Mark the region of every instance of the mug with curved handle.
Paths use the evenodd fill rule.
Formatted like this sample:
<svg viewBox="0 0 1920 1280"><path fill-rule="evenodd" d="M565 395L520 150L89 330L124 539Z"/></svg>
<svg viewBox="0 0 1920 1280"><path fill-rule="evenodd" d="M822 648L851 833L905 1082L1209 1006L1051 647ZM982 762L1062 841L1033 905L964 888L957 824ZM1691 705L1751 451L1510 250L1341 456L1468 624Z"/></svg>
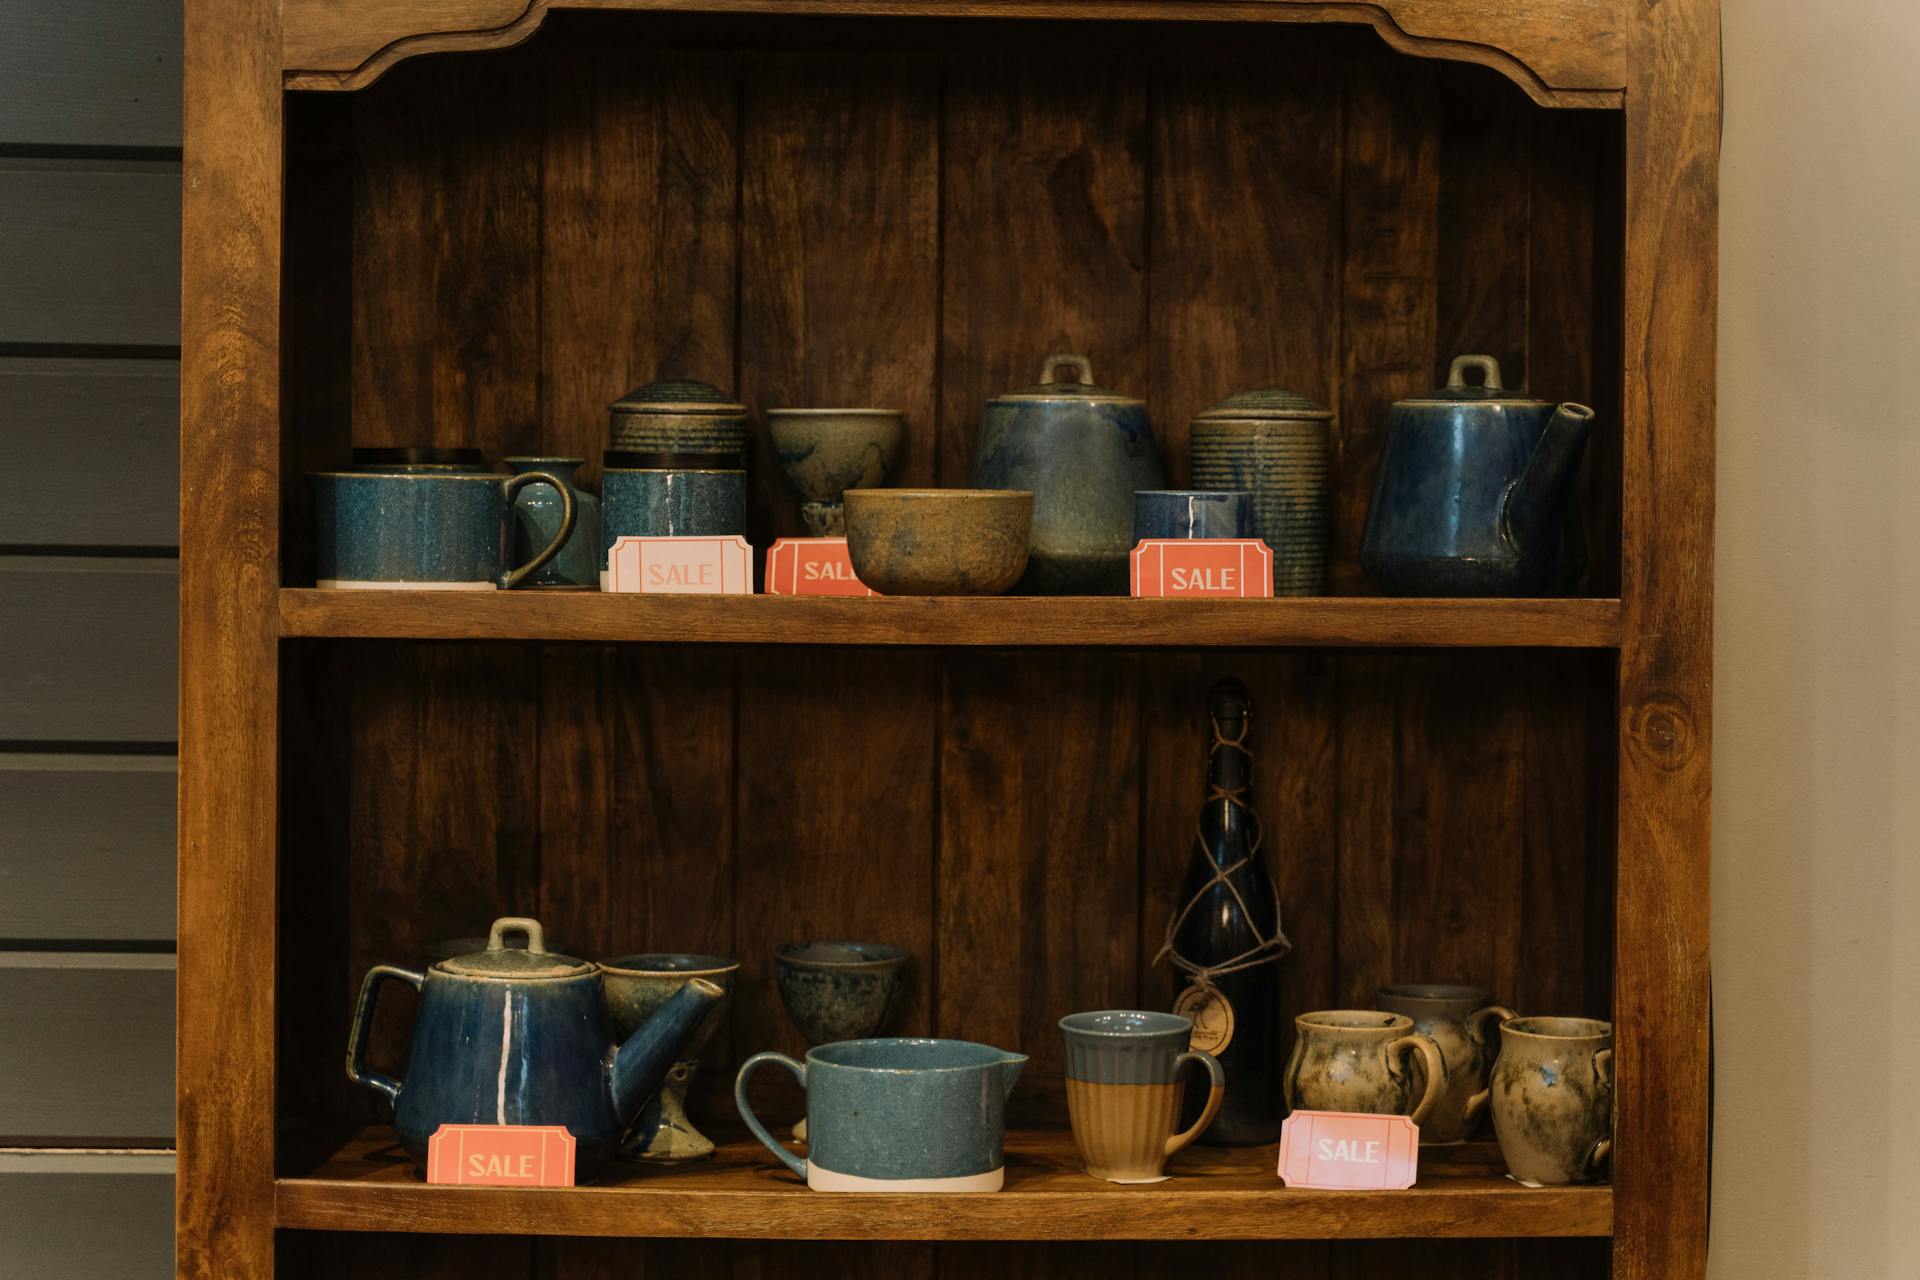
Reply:
<svg viewBox="0 0 1920 1280"><path fill-rule="evenodd" d="M1515 1011L1505 1006L1489 1005L1476 1011L1467 1018L1465 1025L1470 1040L1479 1050L1482 1063L1490 1065L1496 1055L1492 1050L1487 1025L1490 1020L1498 1019L1497 1025L1503 1025L1519 1016ZM1491 1099L1490 1072L1487 1085L1469 1096L1464 1112L1465 1128L1470 1132Z"/></svg>
<svg viewBox="0 0 1920 1280"><path fill-rule="evenodd" d="M1412 1033L1391 1041L1383 1050L1383 1061L1390 1076L1411 1094L1411 1067L1404 1061L1410 1053L1419 1052L1426 1068L1425 1088L1419 1101L1407 1115L1417 1128L1444 1092L1448 1077L1444 1057L1433 1037L1420 1033Z"/></svg>
<svg viewBox="0 0 1920 1280"><path fill-rule="evenodd" d="M751 1056L741 1067L737 1074L734 1095L737 1109L752 1134L789 1169L805 1181L808 1176L808 1162L785 1148L776 1140L755 1115L747 1098L748 1079L756 1069L768 1063L776 1063L789 1070L804 1091L806 1084L807 1068L804 1064L784 1054L772 1051L765 1051Z"/></svg>
<svg viewBox="0 0 1920 1280"><path fill-rule="evenodd" d="M402 1084L391 1077L368 1068L365 1058L367 1041L374 1015L379 987L388 979L406 981L418 991L426 979L424 973L401 966L378 964L369 969L363 981L347 1046L346 1073L351 1082L380 1092L391 1103L397 1103Z"/></svg>
<svg viewBox="0 0 1920 1280"><path fill-rule="evenodd" d="M1204 1132L1216 1116L1224 1100L1225 1084L1225 1072L1217 1058L1205 1051L1190 1049L1180 1054L1175 1061L1176 1074L1189 1063L1200 1065L1209 1076L1209 1092L1200 1114L1189 1128L1168 1138L1164 1146L1163 1157L1170 1157L1190 1144Z"/></svg>

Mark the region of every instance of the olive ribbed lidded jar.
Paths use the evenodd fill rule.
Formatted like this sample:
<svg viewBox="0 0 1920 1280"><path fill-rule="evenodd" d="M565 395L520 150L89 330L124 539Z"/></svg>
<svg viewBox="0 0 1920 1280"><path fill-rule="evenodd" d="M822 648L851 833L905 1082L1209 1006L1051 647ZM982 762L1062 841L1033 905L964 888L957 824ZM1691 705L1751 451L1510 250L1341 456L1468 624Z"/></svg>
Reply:
<svg viewBox="0 0 1920 1280"><path fill-rule="evenodd" d="M659 379L638 388L610 405L610 448L617 451L676 454L746 454L748 447L748 414L745 405L730 400L716 386L692 379Z"/></svg>
<svg viewBox="0 0 1920 1280"><path fill-rule="evenodd" d="M1246 491L1250 494L1255 532L1271 548L1274 595L1318 595L1324 592L1329 531L1328 440L1333 414L1326 406L1298 393L1278 387L1237 392L1196 416L1189 427L1193 485L1201 489Z"/></svg>

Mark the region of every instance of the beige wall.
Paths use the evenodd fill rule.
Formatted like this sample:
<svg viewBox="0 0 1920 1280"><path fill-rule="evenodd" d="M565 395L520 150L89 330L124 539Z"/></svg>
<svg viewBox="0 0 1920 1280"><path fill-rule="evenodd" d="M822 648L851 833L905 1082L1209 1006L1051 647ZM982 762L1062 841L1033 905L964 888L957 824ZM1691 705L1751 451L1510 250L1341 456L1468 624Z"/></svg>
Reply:
<svg viewBox="0 0 1920 1280"><path fill-rule="evenodd" d="M1920 1277L1920 6L1909 0L1723 0L1726 82L1721 233L1713 915L1718 1087L1711 1274L1718 1279Z"/></svg>

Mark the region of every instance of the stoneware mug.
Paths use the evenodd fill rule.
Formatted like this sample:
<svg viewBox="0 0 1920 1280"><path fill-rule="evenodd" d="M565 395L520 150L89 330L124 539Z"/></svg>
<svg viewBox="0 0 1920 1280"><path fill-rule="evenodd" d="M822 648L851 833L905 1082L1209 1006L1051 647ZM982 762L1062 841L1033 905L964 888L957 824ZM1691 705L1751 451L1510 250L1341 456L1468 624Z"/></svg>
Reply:
<svg viewBox="0 0 1920 1280"><path fill-rule="evenodd" d="M1492 1003L1488 990L1462 985L1412 983L1384 985L1378 989L1375 1008L1410 1016L1416 1032L1430 1036L1439 1047L1450 1074L1447 1089L1421 1127L1420 1140L1423 1145L1458 1143L1466 1139L1484 1114L1489 1100L1488 1075L1496 1048L1488 1039L1488 1024L1496 1019L1502 1023L1517 1016L1511 1009ZM1425 1068L1416 1062L1417 1072Z"/></svg>
<svg viewBox="0 0 1920 1280"><path fill-rule="evenodd" d="M1501 1027L1501 1048L1491 1073L1491 1108L1500 1149L1514 1178L1530 1186L1563 1185L1601 1180L1610 1153L1613 1085L1613 1029L1609 1022L1583 1018L1527 1017L1510 1020Z"/></svg>
<svg viewBox="0 0 1920 1280"><path fill-rule="evenodd" d="M571 490L561 478L546 471L528 471L510 477L486 471L428 467L418 469L311 473L308 478L315 498L316 584L328 588L474 590L517 588L530 579L560 552L575 528L576 508ZM551 539L525 563L512 565L515 497L532 485L550 486L559 496L560 514Z"/></svg>
<svg viewBox="0 0 1920 1280"><path fill-rule="evenodd" d="M804 1064L774 1051L756 1054L744 1063L736 1079L735 1102L750 1131L812 1190L844 1192L992 1192L1003 1186L1004 1104L1027 1058L983 1044L947 1039L881 1038L838 1042L811 1048ZM746 1094L750 1075L766 1063L777 1063L792 1073L807 1093L808 1158L803 1159L777 1143L752 1111Z"/></svg>
<svg viewBox="0 0 1920 1280"><path fill-rule="evenodd" d="M1192 1142L1210 1125L1224 1098L1225 1072L1211 1054L1189 1048L1192 1020L1172 1013L1137 1011L1102 1011L1071 1014L1058 1022L1065 1040L1066 1089L1072 1130L1089 1174L1119 1184L1164 1182L1166 1160ZM1181 1098L1180 1072L1189 1062L1203 1067L1210 1081L1208 1097L1196 1121L1182 1133L1171 1133Z"/></svg>
<svg viewBox="0 0 1920 1280"><path fill-rule="evenodd" d="M1134 525L1135 542L1145 539L1249 538L1253 536L1253 519L1250 494L1241 491L1175 490L1144 490L1135 492Z"/></svg>
<svg viewBox="0 0 1920 1280"><path fill-rule="evenodd" d="M1336 1010L1302 1014L1295 1018L1297 1036L1284 1078L1284 1098L1290 1110L1303 1110L1406 1115L1420 1127L1448 1089L1447 1063L1433 1037L1415 1032L1412 1019L1402 1014L1379 1011ZM1425 1066L1425 1080L1420 1083L1410 1057L1417 1053Z"/></svg>

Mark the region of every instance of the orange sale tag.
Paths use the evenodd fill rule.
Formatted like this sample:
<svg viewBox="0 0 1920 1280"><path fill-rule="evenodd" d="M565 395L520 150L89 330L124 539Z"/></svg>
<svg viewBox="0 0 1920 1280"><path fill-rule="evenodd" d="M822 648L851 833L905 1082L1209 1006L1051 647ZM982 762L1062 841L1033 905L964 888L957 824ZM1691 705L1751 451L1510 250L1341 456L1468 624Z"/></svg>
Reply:
<svg viewBox="0 0 1920 1280"><path fill-rule="evenodd" d="M608 569L603 575L602 589L609 592L663 594L752 594L752 551L745 539L737 535L656 537L622 536L610 548Z"/></svg>
<svg viewBox="0 0 1920 1280"><path fill-rule="evenodd" d="M1278 1172L1286 1186L1325 1189L1404 1189L1413 1186L1417 1175L1418 1129L1407 1116L1304 1111L1289 1114L1282 1127Z"/></svg>
<svg viewBox="0 0 1920 1280"><path fill-rule="evenodd" d="M443 1124L429 1139L426 1179L429 1184L546 1187L569 1187L575 1185L575 1139L564 1126Z"/></svg>
<svg viewBox="0 0 1920 1280"><path fill-rule="evenodd" d="M1131 552L1131 594L1135 597L1268 597L1272 596L1271 549L1260 539L1144 539Z"/></svg>
<svg viewBox="0 0 1920 1280"><path fill-rule="evenodd" d="M767 555L764 591L769 594L824 596L875 596L879 594L859 580L852 566L845 538L780 538L774 542Z"/></svg>

